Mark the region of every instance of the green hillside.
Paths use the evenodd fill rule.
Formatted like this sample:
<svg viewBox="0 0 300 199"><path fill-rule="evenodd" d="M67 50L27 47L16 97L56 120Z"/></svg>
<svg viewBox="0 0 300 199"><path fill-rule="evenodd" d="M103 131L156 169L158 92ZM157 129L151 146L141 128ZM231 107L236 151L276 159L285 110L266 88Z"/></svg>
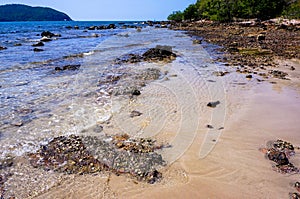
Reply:
<svg viewBox="0 0 300 199"><path fill-rule="evenodd" d="M51 8L41 7L33 7L25 5L15 4L10 4L8 5L1 5L0 8L0 21L4 22L5 21L71 21L72 19L66 14L55 10Z"/></svg>

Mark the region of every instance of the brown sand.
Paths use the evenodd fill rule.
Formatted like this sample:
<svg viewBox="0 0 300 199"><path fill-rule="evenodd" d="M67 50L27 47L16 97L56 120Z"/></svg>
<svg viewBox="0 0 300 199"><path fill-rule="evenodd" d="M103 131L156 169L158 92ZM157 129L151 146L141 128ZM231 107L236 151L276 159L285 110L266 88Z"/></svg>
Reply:
<svg viewBox="0 0 300 199"><path fill-rule="evenodd" d="M265 146L267 141L278 139L290 141L296 146L300 146L300 125L299 120L300 112L299 77L296 72L300 70L299 62L293 61L296 69L291 81L285 80L274 80L278 84L271 84L267 82L258 82L251 80L245 85L237 85L235 81L230 81L224 88L226 94L205 95L195 89L191 95L188 89L179 89L186 86L194 87L198 82L185 85L188 71L182 71L166 67L169 72L169 80L152 83L143 90L143 95L129 102L128 106L123 110L114 116L109 129L110 133L123 131L132 132L136 137L138 132L143 132L143 136L155 136L159 141L172 143L175 148L182 151L167 150L163 155L171 164L162 169L164 178L161 182L151 185L123 176L116 176L112 174L75 176L36 198L173 198L288 198L289 192L296 192L290 184L300 179L298 175L290 175L278 173L272 169L272 164L258 149ZM209 108L203 108L209 100L221 100L222 105L213 110ZM133 110L142 111L143 116L127 120L121 119ZM296 166L300 167L300 151L296 149L296 156L290 160ZM203 146L209 141L210 146L214 146L212 150L205 153L201 150L207 150ZM177 143L179 138L192 141L188 142ZM209 131L206 127L209 123L215 128ZM233 78L231 74L223 78ZM225 127L218 132L218 127ZM284 63L280 66L284 68ZM215 141L206 139L216 139ZM237 81L246 81L242 79Z"/></svg>

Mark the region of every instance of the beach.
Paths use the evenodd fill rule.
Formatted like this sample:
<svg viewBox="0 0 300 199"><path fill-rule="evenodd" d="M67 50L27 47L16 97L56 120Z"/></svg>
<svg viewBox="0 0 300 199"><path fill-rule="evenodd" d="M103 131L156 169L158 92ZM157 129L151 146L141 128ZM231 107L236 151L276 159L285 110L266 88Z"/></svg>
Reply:
<svg viewBox="0 0 300 199"><path fill-rule="evenodd" d="M300 168L300 138L299 134L300 126L298 119L300 111L299 71L300 67L298 50L293 57L275 54L275 62L261 70L268 75L262 75L253 67L247 67L247 72L242 71L230 60L230 56L218 51L219 47L206 42L194 42L200 35L165 29L148 27L137 30L123 31L104 41L93 51L93 55L85 57L81 64L79 72L72 77L76 81L71 81L65 76L60 77L61 89L71 90L61 98L71 98L70 102L65 100L51 111L51 116L38 119L15 128L19 131L15 136L2 138L2 149L16 143L18 137L21 141L15 148L23 150L26 144L32 143L20 156L14 155L13 166L1 170L5 174L10 172L4 185L5 195L19 198L184 198L288 198L290 193L296 192L293 184L299 180L299 173L293 174L277 172L272 162L258 149L265 148L268 142L280 139L290 142L295 146L295 155L288 159L296 167ZM54 137L71 135L100 137L104 135L111 136L125 134L134 138L150 138L163 146L154 152L161 156L165 163L155 168L163 175L156 183L150 184L131 175L107 171L79 174L67 174L32 166L26 153L39 150L40 145L49 143ZM173 52L177 55L175 59L154 61L126 62L126 58L114 65L117 58L129 54L138 54L148 48L169 49ZM276 76L268 71L274 70L288 73L283 76ZM101 132L94 130L98 125L102 128ZM299 31L295 31L295 38L299 38ZM158 77L154 74L155 69L159 71ZM39 134L42 128L46 133ZM295 49L300 49L297 42ZM259 57L256 64L261 64ZM138 89L139 94L132 93ZM4 144L8 140L11 144Z"/></svg>

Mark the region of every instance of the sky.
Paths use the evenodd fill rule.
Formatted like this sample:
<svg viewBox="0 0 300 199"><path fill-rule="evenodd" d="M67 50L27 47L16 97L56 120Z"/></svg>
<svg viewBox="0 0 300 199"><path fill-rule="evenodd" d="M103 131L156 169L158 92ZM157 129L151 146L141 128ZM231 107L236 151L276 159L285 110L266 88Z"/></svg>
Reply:
<svg viewBox="0 0 300 199"><path fill-rule="evenodd" d="M166 20L168 15L175 11L181 10L182 11L189 5L196 2L196 0L0 0L0 5L16 3L17 4L24 4L32 6L50 7L57 10L65 13L69 15L73 20L80 21L94 21L127 20Z"/></svg>

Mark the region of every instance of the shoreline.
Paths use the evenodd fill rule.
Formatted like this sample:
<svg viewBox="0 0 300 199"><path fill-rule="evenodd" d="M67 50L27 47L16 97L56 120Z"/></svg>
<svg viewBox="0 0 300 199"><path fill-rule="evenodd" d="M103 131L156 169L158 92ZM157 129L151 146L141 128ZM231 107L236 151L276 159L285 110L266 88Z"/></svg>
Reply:
<svg viewBox="0 0 300 199"><path fill-rule="evenodd" d="M175 49L179 54L176 67L173 63L161 65L148 65L160 68L165 74L164 78L152 82L142 89L142 95L130 101L126 100L126 107L114 113L113 118L104 128L109 134L128 130L134 134L141 132L160 141L172 143L179 134L184 136L179 137L185 148L175 161L162 169L163 177L162 181L152 185L146 184L124 176L118 176L109 173L93 175L73 175L66 177L47 192L38 196L37 198L50 198L57 197L72 198L76 197L85 198L155 198L170 197L179 198L183 197L236 198L277 198L288 198L288 193L294 190L290 183L299 179L297 175L287 176L273 171L270 163L258 149L271 140L279 138L290 141L299 146L300 142L297 135L300 127L297 121L299 111L299 88L297 72L300 68L296 63L292 80L279 80L272 77L267 78L271 82L276 80L277 84L269 84L264 81L258 81L253 78L248 78L225 67L214 67L215 61L195 53L195 57L202 57L209 62L203 63L203 68L197 69L182 52ZM211 143L216 143L213 149L203 158L199 158L201 143L205 142L207 135L212 135ZM128 120L124 120L132 110L138 110L142 112L142 116ZM207 102L220 100L221 104L214 109L207 107ZM296 154L295 159L291 159L296 166L300 167L299 154ZM221 71L230 71L224 75L212 75ZM185 144L182 139L189 139L192 132L191 142ZM213 125L213 130L208 129L207 125ZM217 135L219 129L221 129L221 134ZM190 46L197 48L197 44ZM192 43L192 38L187 41ZM206 69L206 64L211 66ZM210 70L204 74L204 70ZM200 84L203 80L206 84ZM286 85L286 81L292 82ZM282 131L288 132L282 135ZM175 151L171 151L166 157ZM194 49L189 49L192 53ZM223 93L218 93L220 89Z"/></svg>

